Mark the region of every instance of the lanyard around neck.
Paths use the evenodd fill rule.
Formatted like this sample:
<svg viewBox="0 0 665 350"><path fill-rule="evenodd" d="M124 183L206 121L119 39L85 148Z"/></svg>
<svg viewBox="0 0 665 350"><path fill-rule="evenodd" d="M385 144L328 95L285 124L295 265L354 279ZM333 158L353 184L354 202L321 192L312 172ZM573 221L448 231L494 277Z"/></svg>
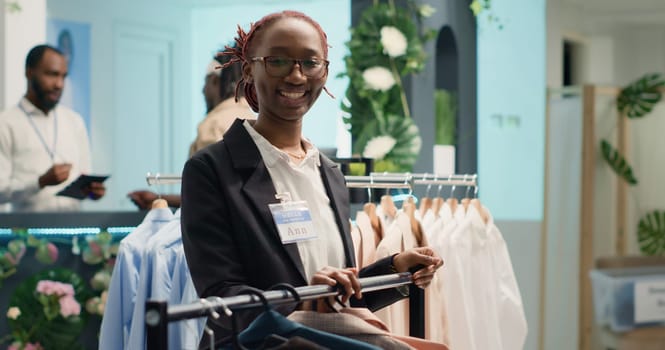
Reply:
<svg viewBox="0 0 665 350"><path fill-rule="evenodd" d="M54 161L56 153L57 138L58 132L57 114L54 108L54 127L53 146L49 148L42 134L39 130L37 126L32 119L30 113L28 113L24 107L19 103L19 108L23 111L31 125L36 134L41 142L44 148L49 155L52 161Z"/></svg>

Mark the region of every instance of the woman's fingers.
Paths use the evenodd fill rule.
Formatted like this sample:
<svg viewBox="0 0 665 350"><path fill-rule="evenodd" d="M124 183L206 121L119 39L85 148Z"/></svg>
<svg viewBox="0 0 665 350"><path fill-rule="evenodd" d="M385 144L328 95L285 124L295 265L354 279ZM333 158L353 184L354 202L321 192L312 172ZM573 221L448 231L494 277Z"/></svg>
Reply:
<svg viewBox="0 0 665 350"><path fill-rule="evenodd" d="M425 288L430 285L435 275L437 267L433 266L429 266L420 270L413 275L413 280L415 285L421 288Z"/></svg>
<svg viewBox="0 0 665 350"><path fill-rule="evenodd" d="M340 285L343 292L342 302L346 303L351 296L355 295L359 300L362 296L360 283L357 274L357 269L353 268L341 269L330 267L324 267L315 274L311 280L311 284L326 284L331 286Z"/></svg>

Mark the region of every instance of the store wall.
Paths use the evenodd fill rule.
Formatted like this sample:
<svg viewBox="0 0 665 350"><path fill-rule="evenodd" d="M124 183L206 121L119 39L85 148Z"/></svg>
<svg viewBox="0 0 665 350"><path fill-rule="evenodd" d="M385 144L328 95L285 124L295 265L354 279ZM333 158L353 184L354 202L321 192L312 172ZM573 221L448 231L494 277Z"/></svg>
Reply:
<svg viewBox="0 0 665 350"><path fill-rule="evenodd" d="M26 90L26 82L24 74L25 58L30 48L37 44L45 42L46 36L46 0L20 1L21 11L10 11L8 0L0 0L0 110L3 110L17 103Z"/></svg>
<svg viewBox="0 0 665 350"><path fill-rule="evenodd" d="M477 18L478 28L477 40L478 50L478 169L481 201L491 210L506 240L524 303L529 332L524 349L538 349L539 336L541 265L540 251L544 185L545 101L546 69L545 63L546 43L546 12L545 0L530 1L508 0L492 1L492 15L498 18L498 22L488 21L487 13Z"/></svg>

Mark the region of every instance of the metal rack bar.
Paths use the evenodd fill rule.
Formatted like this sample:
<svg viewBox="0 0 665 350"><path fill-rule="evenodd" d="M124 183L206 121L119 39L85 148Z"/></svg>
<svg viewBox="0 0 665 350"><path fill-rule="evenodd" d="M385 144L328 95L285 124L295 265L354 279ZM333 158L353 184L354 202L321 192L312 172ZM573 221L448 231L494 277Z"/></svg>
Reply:
<svg viewBox="0 0 665 350"><path fill-rule="evenodd" d="M216 297L209 297L203 302L169 306L166 302L149 300L146 303L146 309L145 322L147 330L147 350L153 350L168 349L168 322L207 316L214 312L228 310L233 311L264 306L257 296L249 294L224 298ZM369 292L407 285L412 283L412 275L408 272L394 274L369 277L359 279L362 292ZM295 287L301 301L317 299L324 297L338 295L341 291L336 287L322 285ZM275 305L294 302L295 298L289 291L283 290L275 290L262 292L269 304Z"/></svg>
<svg viewBox="0 0 665 350"><path fill-rule="evenodd" d="M403 188L408 189L412 188L416 185L477 186L478 174L470 174L462 175L458 174L452 175L440 175L421 173L373 173L368 176L345 176L348 188L375 188L398 189ZM181 176L173 174L162 174L158 173L154 174L148 173L146 176L146 180L149 185L176 184L181 182Z"/></svg>

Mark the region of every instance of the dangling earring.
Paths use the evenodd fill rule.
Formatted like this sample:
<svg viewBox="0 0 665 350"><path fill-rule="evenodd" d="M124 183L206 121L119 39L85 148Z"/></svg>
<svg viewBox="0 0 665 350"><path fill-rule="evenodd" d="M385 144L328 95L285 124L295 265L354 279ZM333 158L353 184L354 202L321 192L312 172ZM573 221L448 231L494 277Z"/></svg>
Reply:
<svg viewBox="0 0 665 350"><path fill-rule="evenodd" d="M332 99L335 99L335 96L328 90L326 86L324 86L323 89Z"/></svg>

